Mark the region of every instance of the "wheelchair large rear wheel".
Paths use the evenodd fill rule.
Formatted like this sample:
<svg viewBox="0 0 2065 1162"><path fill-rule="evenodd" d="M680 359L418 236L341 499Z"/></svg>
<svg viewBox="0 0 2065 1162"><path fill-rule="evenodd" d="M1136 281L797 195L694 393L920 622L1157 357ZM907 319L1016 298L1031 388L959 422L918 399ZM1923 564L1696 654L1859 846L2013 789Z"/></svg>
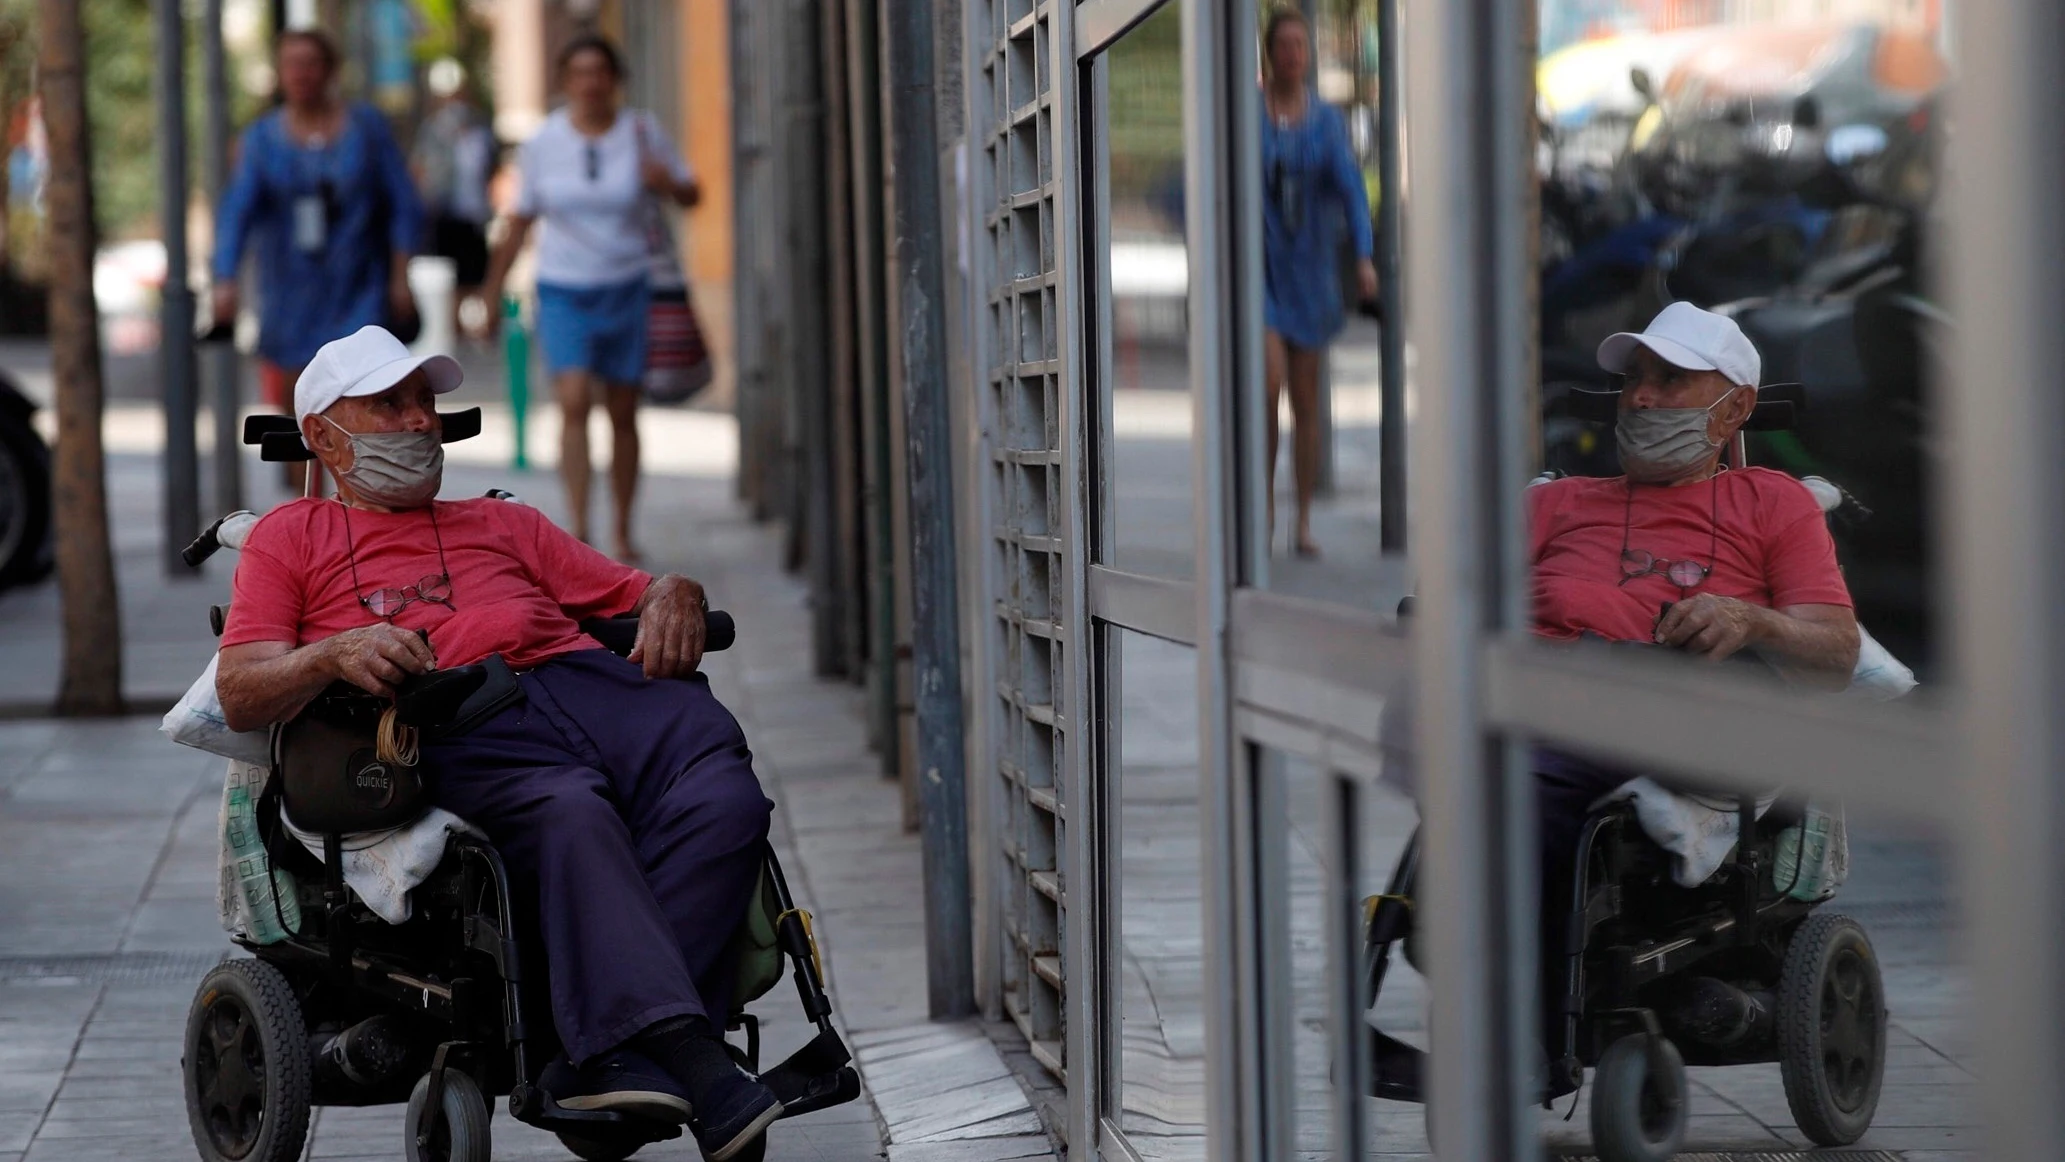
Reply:
<svg viewBox="0 0 2065 1162"><path fill-rule="evenodd" d="M491 1162L490 1113L487 1102L473 1077L457 1068L447 1068L444 1074L440 1108L426 1143L419 1143L417 1131L424 1108L428 1104L430 1076L427 1072L417 1083L408 1102L403 1131L406 1162Z"/></svg>
<svg viewBox="0 0 2065 1162"><path fill-rule="evenodd" d="M1600 1059L1594 1074L1591 1114L1594 1147L1601 1162L1666 1162L1678 1153L1686 1133L1687 1103L1685 1068L1680 1053L1668 1039L1632 1033L1613 1042Z"/></svg>
<svg viewBox="0 0 2065 1162"><path fill-rule="evenodd" d="M307 1036L299 1001L280 969L262 960L240 959L222 962L203 979L191 1007L185 1031L182 1071L190 1126L202 1162L292 1162L301 1155L310 1119L311 1083Z"/></svg>
<svg viewBox="0 0 2065 1162"><path fill-rule="evenodd" d="M1789 1105L1800 1131L1819 1146L1830 1147L1852 1144L1867 1131L1875 1113L1883 1079L1887 1016L1879 964L1868 937L1859 923L1838 913L1814 913L1799 925L1788 943L1780 980L1777 1021L1782 1077Z"/></svg>

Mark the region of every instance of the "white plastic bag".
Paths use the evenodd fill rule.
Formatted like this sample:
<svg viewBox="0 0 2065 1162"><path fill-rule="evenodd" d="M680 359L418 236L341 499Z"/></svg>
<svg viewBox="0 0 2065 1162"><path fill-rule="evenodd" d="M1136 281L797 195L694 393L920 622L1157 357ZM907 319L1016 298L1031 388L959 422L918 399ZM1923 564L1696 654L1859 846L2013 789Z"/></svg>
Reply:
<svg viewBox="0 0 2065 1162"><path fill-rule="evenodd" d="M1860 645L1858 659L1847 694L1873 701L1890 701L1906 695L1918 684L1911 669L1902 663L1860 626Z"/></svg>
<svg viewBox="0 0 2065 1162"><path fill-rule="evenodd" d="M201 675L163 720L159 729L175 742L243 763L266 765L270 764L270 739L268 731L235 732L228 728L217 692L217 656L210 661Z"/></svg>

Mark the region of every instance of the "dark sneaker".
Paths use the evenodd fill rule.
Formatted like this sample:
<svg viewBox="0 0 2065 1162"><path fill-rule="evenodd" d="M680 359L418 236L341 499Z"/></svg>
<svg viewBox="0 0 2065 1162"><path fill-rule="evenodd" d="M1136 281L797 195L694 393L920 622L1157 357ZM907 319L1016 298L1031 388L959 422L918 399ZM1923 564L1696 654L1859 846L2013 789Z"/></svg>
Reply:
<svg viewBox="0 0 2065 1162"><path fill-rule="evenodd" d="M692 1127L704 1155L710 1162L726 1162L751 1145L783 1111L782 1105L771 1090L743 1069L735 1069L732 1073L706 1086Z"/></svg>
<svg viewBox="0 0 2065 1162"><path fill-rule="evenodd" d="M583 1111L609 1111L671 1123L688 1123L693 1109L685 1091L671 1075L641 1054L624 1048L597 1056L577 1071L564 1056L554 1059L539 1080L539 1086L564 1108Z"/></svg>

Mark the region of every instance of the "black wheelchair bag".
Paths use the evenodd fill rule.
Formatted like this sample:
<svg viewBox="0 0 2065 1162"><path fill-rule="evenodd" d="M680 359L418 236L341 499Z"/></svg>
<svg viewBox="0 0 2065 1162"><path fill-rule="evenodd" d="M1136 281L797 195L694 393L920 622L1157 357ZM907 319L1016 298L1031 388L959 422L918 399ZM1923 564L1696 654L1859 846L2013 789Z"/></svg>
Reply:
<svg viewBox="0 0 2065 1162"><path fill-rule="evenodd" d="M403 682L393 703L346 683L333 683L294 719L276 726L272 737L273 771L285 814L300 830L322 834L342 834L393 829L413 821L429 806L419 765L380 760L376 739L381 718L392 704L399 722L433 738L460 734L522 698L522 690L500 656L491 656L480 664L414 675Z"/></svg>

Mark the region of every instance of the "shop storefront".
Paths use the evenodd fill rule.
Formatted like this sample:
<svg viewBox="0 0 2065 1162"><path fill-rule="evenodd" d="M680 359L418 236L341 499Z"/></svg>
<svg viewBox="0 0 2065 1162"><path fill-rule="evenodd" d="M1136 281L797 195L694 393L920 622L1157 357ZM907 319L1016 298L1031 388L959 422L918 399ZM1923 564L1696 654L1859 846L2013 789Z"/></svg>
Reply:
<svg viewBox="0 0 2065 1162"><path fill-rule="evenodd" d="M1527 1159L1585 1132L1537 1117L1538 872L1532 752L1545 745L1728 792L1784 786L1846 811L1863 852L1853 889L1897 864L1897 893L1855 892L1901 1006L1886 1047L1888 1102L1934 1070L1984 1070L1985 1087L1959 1091L1989 1159L2052 1156L2065 1019L2046 984L2065 965L2053 932L2061 738L2051 724L2061 639L2041 582L2064 547L2047 449L2065 417L2043 388L2058 354L2059 225L2046 203L2058 83L2043 51L2062 18L2028 5L1959 15L1953 69L1938 5L1829 11L1813 31L1731 26L1761 13L1717 7L1699 43L1585 45L1605 78L1594 93L1548 62L1521 5L1404 0L1394 45L1378 40L1377 4L1315 6L1311 82L1333 109L1344 159L1322 198L1275 162L1305 121L1259 95L1265 12L1222 0L984 0L940 42L943 170L948 175L959 545L977 997L1062 1085L1069 1152L1080 1158L1339 1159L1427 1148L1419 1112L1369 1097L1371 1024L1428 1050L1429 1125L1445 1157ZM1703 667L1653 651L1550 649L1531 634L1526 488L1542 469L1595 470L1614 437L1542 402L1571 384L1611 388L1589 357L1598 340L1681 298L1732 310L1765 353L1765 383L1806 382L1807 410L1752 434L1748 463L1834 478L1892 533L1834 530L1862 620L1920 672L1922 689L1884 704L1802 690L1753 667ZM1338 215L1338 250L1298 276L1346 287L1341 325L1279 362L1280 222L1301 208ZM1354 213L1380 227L1385 198L1403 204L1403 266L1382 285L1407 390L1386 409L1384 312L1358 303ZM1364 923L1417 831L1416 952L1394 960L1372 1007ZM844 92L868 93L874 6L846 4ZM1381 181L1384 77L1402 79L1401 180ZM857 194L851 270L880 267L882 208ZM898 418L869 411L895 350L859 353L861 429ZM1601 240L1635 223L1657 239L1620 267L1585 263ZM870 122L847 118L854 190L870 190ZM1270 455L1270 380L1285 380L1281 454ZM1906 992L1924 975L1944 983L1940 1007L1917 1011ZM1941 99L1953 74L1963 116L1946 135ZM1985 194L1936 194L1946 170Z"/></svg>

